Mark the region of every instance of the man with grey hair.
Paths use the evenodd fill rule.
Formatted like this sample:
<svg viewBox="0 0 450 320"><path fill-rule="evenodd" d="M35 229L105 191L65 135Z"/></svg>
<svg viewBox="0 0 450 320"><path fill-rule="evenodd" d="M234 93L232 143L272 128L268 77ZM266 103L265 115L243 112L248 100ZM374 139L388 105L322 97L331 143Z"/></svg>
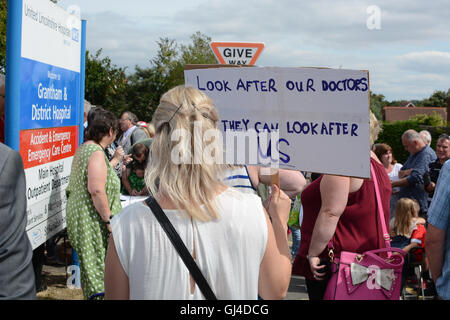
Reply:
<svg viewBox="0 0 450 320"><path fill-rule="evenodd" d="M140 127L136 126L138 120L137 116L133 113L129 111L125 111L122 115L120 119L120 127L122 134L117 141L118 145L122 146L123 150L124 150L125 154L128 154L130 150L132 145L133 145L137 142L142 140L147 139L147 135Z"/></svg>
<svg viewBox="0 0 450 320"><path fill-rule="evenodd" d="M0 74L0 142L4 143L5 137L5 76L2 74Z"/></svg>
<svg viewBox="0 0 450 320"><path fill-rule="evenodd" d="M421 137L428 146L432 146L431 145L432 138L430 132L426 130L423 130L419 132L419 133Z"/></svg>
<svg viewBox="0 0 450 320"><path fill-rule="evenodd" d="M425 217L428 209L427 194L423 188L424 183L423 178L424 173L428 171L429 164L435 161L437 157L435 153L423 140L417 131L411 129L404 132L402 136L402 143L405 148L410 154L399 173L399 180L392 182L392 187L400 187L399 198L405 197L414 199L418 201L420 205L420 215Z"/></svg>

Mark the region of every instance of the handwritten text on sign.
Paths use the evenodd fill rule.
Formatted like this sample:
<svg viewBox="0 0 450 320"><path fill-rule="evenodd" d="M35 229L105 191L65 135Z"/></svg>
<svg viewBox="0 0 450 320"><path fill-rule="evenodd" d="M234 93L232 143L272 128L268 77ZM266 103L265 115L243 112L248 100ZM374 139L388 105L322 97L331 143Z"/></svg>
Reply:
<svg viewBox="0 0 450 320"><path fill-rule="evenodd" d="M255 132L259 138L256 146L250 145L248 152L257 154L261 156L255 164L247 158L237 162L235 158L226 162L268 165L260 159L273 157L274 150L278 155L278 165L282 168L288 168L316 172L363 177L369 177L370 168L369 153L369 80L367 71L308 68L287 68L266 67L262 68L220 68L185 70L186 84L200 89L213 99L220 114L220 128L223 133L234 132L237 136ZM260 138L276 131L279 135L275 141L270 140L266 143L260 143ZM225 148L227 152L234 148Z"/></svg>

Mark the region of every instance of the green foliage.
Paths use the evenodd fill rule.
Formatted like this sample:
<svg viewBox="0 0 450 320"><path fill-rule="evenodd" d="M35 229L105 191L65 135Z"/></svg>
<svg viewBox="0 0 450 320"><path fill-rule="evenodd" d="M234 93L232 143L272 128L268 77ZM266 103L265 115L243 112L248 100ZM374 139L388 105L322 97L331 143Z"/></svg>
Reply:
<svg viewBox="0 0 450 320"><path fill-rule="evenodd" d="M447 104L447 99L450 99L450 89L446 92L437 90L428 98L421 101L417 106L430 107L445 107Z"/></svg>
<svg viewBox="0 0 450 320"><path fill-rule="evenodd" d="M134 74L129 77L128 99L130 108L129 109L137 115L139 119L147 122L151 120L154 111L159 103L159 100L162 94L173 86L180 84L174 75L179 68L177 64L177 49L176 42L167 38L160 38L158 43L159 49L156 57L150 61L152 67L148 68L143 68L136 66Z"/></svg>
<svg viewBox="0 0 450 320"><path fill-rule="evenodd" d="M105 57L101 58L101 54L102 50L100 49L94 54L90 54L90 52L86 50L86 67L85 90L85 99L95 105L100 105L116 114L118 116L120 116L122 111L126 110L128 106L126 98L126 94L128 86L124 68L119 68L112 64L109 57Z"/></svg>
<svg viewBox="0 0 450 320"><path fill-rule="evenodd" d="M441 115L436 113L434 110L431 115L419 114L416 115L409 118L411 119L408 120L417 121L419 124L424 125L436 127L439 126L445 126L447 125L447 121L443 119Z"/></svg>
<svg viewBox="0 0 450 320"><path fill-rule="evenodd" d="M203 35L199 32L197 32L191 36L192 44L186 46L181 44L181 64L185 65L190 64L216 64L217 62L215 57L209 45L212 39L210 37Z"/></svg>
<svg viewBox="0 0 450 320"><path fill-rule="evenodd" d="M370 95L370 108L372 112L373 112L377 119L381 120L382 118L382 111L383 107L387 104L387 100L386 102L385 99L384 95L380 94L376 94L371 92Z"/></svg>
<svg viewBox="0 0 450 320"><path fill-rule="evenodd" d="M431 147L435 150L437 139L442 133L448 133L448 127L443 126L445 123L441 116L434 113L430 116L424 115L418 115L406 121L387 122L383 122L383 130L380 134L376 143L385 143L392 147L394 157L398 162L403 164L409 156L409 153L404 149L401 138L404 132L409 129L413 129L419 132L425 129L431 132L432 138Z"/></svg>
<svg viewBox="0 0 450 320"><path fill-rule="evenodd" d="M173 87L179 85L184 84L184 66L187 64L216 64L215 58L209 47L210 38L198 32L191 36L192 43L188 45L184 45L178 46L175 40L167 38L161 38L158 42L159 49L155 58L150 61L151 66L147 68L136 67L134 74L129 77L129 86L128 95L129 109L144 121L150 121L154 111L158 105L161 95Z"/></svg>

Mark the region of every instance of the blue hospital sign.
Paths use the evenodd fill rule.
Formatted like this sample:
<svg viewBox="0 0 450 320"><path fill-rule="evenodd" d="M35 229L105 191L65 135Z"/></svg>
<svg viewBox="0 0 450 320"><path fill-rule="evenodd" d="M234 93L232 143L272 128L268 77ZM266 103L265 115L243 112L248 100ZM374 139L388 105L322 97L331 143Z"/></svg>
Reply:
<svg viewBox="0 0 450 320"><path fill-rule="evenodd" d="M7 71L8 100L7 111L10 115L6 137L12 147L18 150L23 159L26 179L27 205L27 231L33 249L40 245L48 238L65 228L65 204L67 200L65 192L69 179L73 157L79 144L79 127L82 122L81 75L82 39L81 35L82 25L81 20L49 0L9 0L8 5L8 43L7 56L9 63Z"/></svg>

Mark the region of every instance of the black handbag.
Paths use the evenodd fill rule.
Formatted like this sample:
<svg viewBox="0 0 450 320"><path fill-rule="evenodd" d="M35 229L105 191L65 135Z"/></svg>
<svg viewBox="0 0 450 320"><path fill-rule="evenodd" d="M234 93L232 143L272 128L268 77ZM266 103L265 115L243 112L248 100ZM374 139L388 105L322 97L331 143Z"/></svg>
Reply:
<svg viewBox="0 0 450 320"><path fill-rule="evenodd" d="M193 277L199 288L202 293L207 300L217 300L216 296L210 287L207 281L180 237L168 218L157 202L154 198L150 196L145 201L147 205L151 208L151 210L169 238L175 248Z"/></svg>

